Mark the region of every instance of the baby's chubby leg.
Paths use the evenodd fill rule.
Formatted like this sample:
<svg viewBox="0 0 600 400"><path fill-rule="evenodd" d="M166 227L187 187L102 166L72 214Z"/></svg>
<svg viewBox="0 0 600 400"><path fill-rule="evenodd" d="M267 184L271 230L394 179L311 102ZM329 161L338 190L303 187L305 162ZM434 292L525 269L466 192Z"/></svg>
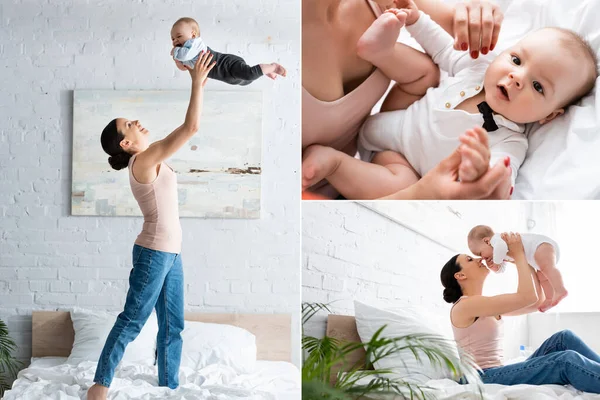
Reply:
<svg viewBox="0 0 600 400"><path fill-rule="evenodd" d="M560 272L556 266L556 255L554 247L549 243L542 243L535 251L534 258L539 267L541 272L545 275L552 286L554 290L554 296L552 300L551 307L555 306L568 295L568 291L566 289Z"/></svg>
<svg viewBox="0 0 600 400"><path fill-rule="evenodd" d="M536 273L537 276L545 296L545 299L538 309L540 312L544 312L551 308L554 296L555 291L552 285L544 273L538 270Z"/></svg>
<svg viewBox="0 0 600 400"><path fill-rule="evenodd" d="M386 100L385 111L404 108L424 95L427 89L438 85L440 76L439 69L433 62L429 56L413 48L397 42L400 31L406 20L407 15L403 10L391 9L381 15L365 32L357 42L357 54L377 67L389 78L397 82L394 92L394 97L402 97L402 99Z"/></svg>
<svg viewBox="0 0 600 400"><path fill-rule="evenodd" d="M305 150L302 165L302 184L303 190L326 178L343 196L349 199L374 199L394 193L411 185L419 179L416 173L401 155L391 152L384 152L377 155L372 163L362 161L342 152L329 147L318 145L312 145ZM379 165L374 162L385 163L387 165Z"/></svg>

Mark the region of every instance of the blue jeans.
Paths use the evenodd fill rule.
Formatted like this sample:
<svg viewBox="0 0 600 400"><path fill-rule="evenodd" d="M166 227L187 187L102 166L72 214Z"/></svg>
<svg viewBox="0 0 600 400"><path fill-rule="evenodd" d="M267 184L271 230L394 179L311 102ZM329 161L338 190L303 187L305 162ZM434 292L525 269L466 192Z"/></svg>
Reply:
<svg viewBox="0 0 600 400"><path fill-rule="evenodd" d="M569 330L563 330L553 335L542 344L526 361L510 365L485 369L480 374L483 382L507 385L526 384L536 385L551 384L565 385L569 384L579 390L594 393L600 393L600 356L588 347L582 340Z"/></svg>
<svg viewBox="0 0 600 400"><path fill-rule="evenodd" d="M157 347L158 385L176 389L180 383L178 378L182 347L181 331L184 327L184 307L183 268L180 254L163 252L133 245L133 266L129 279L129 287L123 312L119 314L115 323L108 336L97 365L94 382L106 387L110 387L114 374L114 370L121 360L127 345L136 338L155 307L158 323Z"/></svg>

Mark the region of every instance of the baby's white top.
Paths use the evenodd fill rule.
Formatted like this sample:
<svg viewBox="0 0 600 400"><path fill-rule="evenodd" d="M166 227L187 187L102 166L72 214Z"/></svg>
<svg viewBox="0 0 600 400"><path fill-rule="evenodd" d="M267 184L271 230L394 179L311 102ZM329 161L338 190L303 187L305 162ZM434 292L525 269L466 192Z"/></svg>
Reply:
<svg viewBox="0 0 600 400"><path fill-rule="evenodd" d="M406 109L377 114L370 118L364 126L359 137L360 148L369 151L393 150L401 152L421 176L425 174L451 153L460 145L458 137L475 126L482 126L484 117L479 113L473 114L455 108L461 102L478 94L483 90L483 82L486 70L497 54L489 54L472 61L468 52L460 52L453 49L453 38L447 33L426 14L421 12L418 22L406 28L441 69L448 72L449 77L442 80L437 88L428 88L425 96L412 104ZM509 155L512 169L512 181L514 185L518 170L525 158L528 145L524 125L515 123L498 114L494 114L493 118L499 128L488 134L491 153L491 165Z"/></svg>
<svg viewBox="0 0 600 400"><path fill-rule="evenodd" d="M174 49L173 56L176 60L183 62L187 61L191 61L199 55L201 51L206 51L208 47L204 42L201 37L198 37L187 40L181 47L177 47Z"/></svg>
<svg viewBox="0 0 600 400"><path fill-rule="evenodd" d="M538 247L543 243L550 243L554 248L556 256L556 262L558 262L559 256L559 251L558 244L550 238L544 235L528 233L523 233L521 237L527 262L537 271L541 270L535 260L535 253ZM500 234L494 234L490 240L490 244L493 248L493 262L502 266L499 272L503 272L505 268L503 264L504 260L515 261L507 255L508 251L507 243L500 237Z"/></svg>

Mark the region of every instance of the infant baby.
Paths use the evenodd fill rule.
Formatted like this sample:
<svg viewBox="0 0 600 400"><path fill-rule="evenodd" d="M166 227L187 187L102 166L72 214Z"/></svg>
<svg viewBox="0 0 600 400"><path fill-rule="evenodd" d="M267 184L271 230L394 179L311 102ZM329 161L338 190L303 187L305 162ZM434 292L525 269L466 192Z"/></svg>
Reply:
<svg viewBox="0 0 600 400"><path fill-rule="evenodd" d="M200 36L200 31L198 23L194 19L185 17L176 21L171 30L171 38L173 47L171 54L177 66L181 70L186 70L185 66L193 69L196 62L201 54L208 51L212 56L212 60L215 64L214 68L209 72L208 77L214 79L233 85L247 85L263 75L265 75L274 80L278 75L286 77L286 71L281 65L276 63L264 64L258 64L251 67L240 57L230 54L219 53L208 47L204 42Z"/></svg>
<svg viewBox="0 0 600 400"><path fill-rule="evenodd" d="M555 267L560 255L559 248L556 242L550 238L543 235L525 233L521 235L525 256L529 264L536 270L539 281L545 295L546 299L539 308L539 311L544 312L558 304L568 293L564 286L563 280L560 271ZM478 225L471 229L468 235L468 245L470 250L474 255L484 258L489 269L495 272L504 272L505 268L504 260L513 261L508 255L508 247L505 241L488 226Z"/></svg>
<svg viewBox="0 0 600 400"><path fill-rule="evenodd" d="M368 118L358 134L362 160L371 161L372 152L379 153L370 164L328 147L312 146L305 150L303 164L303 189L325 178L347 199L368 199L386 196L406 188L414 183L458 147L462 157L458 175L460 181L473 182L486 172L490 165L500 162L510 163L513 185L519 168L525 157L528 147L524 123L547 123L563 114L566 108L591 91L598 75L596 55L589 45L574 32L560 28L545 28L528 34L516 44L498 55L491 53L473 60L468 53L454 50L454 39L427 15L420 12L411 1L409 10L391 9L382 14L363 35L358 43L359 55L377 67L395 82L404 82L409 71L424 68L422 58L396 41L403 25L440 68L448 72L449 77L441 82L438 87L416 88L417 83L433 81L425 78L403 84L397 83L394 90L404 105Z"/></svg>

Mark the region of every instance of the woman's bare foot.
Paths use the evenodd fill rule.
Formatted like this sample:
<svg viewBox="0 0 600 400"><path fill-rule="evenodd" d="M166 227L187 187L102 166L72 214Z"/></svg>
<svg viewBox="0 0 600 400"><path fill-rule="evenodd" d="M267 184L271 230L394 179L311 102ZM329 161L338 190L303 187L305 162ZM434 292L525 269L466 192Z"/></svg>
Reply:
<svg viewBox="0 0 600 400"><path fill-rule="evenodd" d="M339 158L337 157L338 151L330 147L319 145L311 145L303 151L302 174L302 190L305 190L334 173L339 165Z"/></svg>
<svg viewBox="0 0 600 400"><path fill-rule="evenodd" d="M279 75L283 77L287 76L287 72L283 66L277 63L272 63L268 64L260 64L260 67L264 75L265 75L274 80Z"/></svg>
<svg viewBox="0 0 600 400"><path fill-rule="evenodd" d="M108 389L107 387L97 384L95 384L88 390L87 395L87 399L90 400L105 400L107 399Z"/></svg>
<svg viewBox="0 0 600 400"><path fill-rule="evenodd" d="M406 12L398 9L389 9L377 18L361 37L357 44L357 52L360 57L370 62L374 62L387 52L393 49L397 41L402 27L404 26L407 16Z"/></svg>

